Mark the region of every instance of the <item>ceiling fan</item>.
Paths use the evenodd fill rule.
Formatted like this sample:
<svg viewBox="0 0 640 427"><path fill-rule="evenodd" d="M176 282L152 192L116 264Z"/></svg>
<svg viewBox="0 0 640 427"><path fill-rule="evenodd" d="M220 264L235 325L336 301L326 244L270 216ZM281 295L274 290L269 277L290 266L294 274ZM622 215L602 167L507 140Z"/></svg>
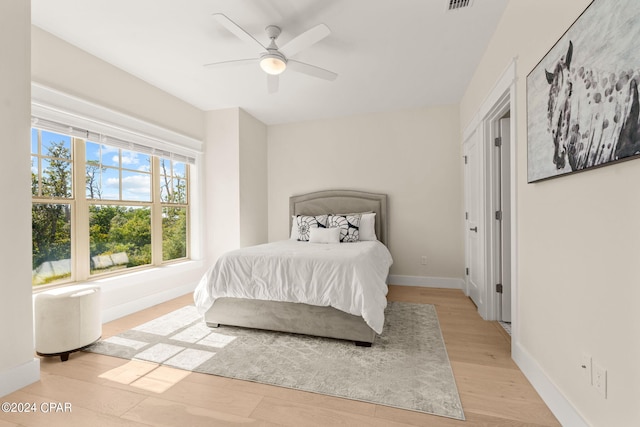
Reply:
<svg viewBox="0 0 640 427"><path fill-rule="evenodd" d="M326 37L330 34L330 29L324 24L319 24L294 38L280 48L276 45L276 41L281 32L280 28L272 24L264 28L270 40L269 46L264 46L251 35L225 15L220 13L212 14L220 24L240 39L254 47L259 56L255 58L232 60L205 64L204 67L213 67L225 65L237 65L249 63L259 63L261 68L267 75L267 83L268 93L274 93L278 91L279 83L279 75L287 69L331 81L336 80L337 74L319 67L292 59L291 57Z"/></svg>

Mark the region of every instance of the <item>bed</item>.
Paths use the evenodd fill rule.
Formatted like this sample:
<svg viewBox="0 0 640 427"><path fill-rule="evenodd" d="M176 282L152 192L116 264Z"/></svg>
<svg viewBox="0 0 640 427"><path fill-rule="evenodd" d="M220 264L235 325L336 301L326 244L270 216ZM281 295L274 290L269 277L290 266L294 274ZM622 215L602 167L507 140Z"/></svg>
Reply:
<svg viewBox="0 0 640 427"><path fill-rule="evenodd" d="M322 244L298 241L293 239L240 249L223 255L205 274L194 293L194 301L209 327L224 325L279 331L354 341L358 346L371 346L382 327L387 290L386 279L392 260L386 246L388 235L386 195L352 190L329 190L292 196L289 201L289 225L293 233L292 223L299 216L309 217L353 213L367 213L368 218L375 214L375 236L366 242ZM277 289L272 282L282 283ZM304 279L304 285L298 285Z"/></svg>

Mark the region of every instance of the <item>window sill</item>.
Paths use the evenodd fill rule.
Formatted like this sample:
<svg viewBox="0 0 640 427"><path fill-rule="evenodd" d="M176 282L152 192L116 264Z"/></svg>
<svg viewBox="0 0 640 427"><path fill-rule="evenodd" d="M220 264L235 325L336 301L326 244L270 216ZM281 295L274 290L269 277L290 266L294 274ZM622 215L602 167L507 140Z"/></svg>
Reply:
<svg viewBox="0 0 640 427"><path fill-rule="evenodd" d="M31 291L35 294L49 290L75 285L90 284L104 286L104 290L116 288L123 286L130 286L139 283L148 283L154 280L174 280L175 276L180 276L191 273L196 273L204 267L204 260L185 260L185 261L169 263L158 266L136 268L136 270L124 273L100 275L86 280L61 283L57 285L46 286L39 286ZM199 272L203 274L204 270Z"/></svg>

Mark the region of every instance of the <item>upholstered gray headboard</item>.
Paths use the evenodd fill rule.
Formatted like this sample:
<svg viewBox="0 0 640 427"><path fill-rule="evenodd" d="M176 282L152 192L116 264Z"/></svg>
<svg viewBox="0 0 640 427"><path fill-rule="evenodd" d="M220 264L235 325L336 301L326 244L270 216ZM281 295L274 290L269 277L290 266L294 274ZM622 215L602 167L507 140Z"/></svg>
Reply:
<svg viewBox="0 0 640 427"><path fill-rule="evenodd" d="M289 223L289 229L291 228L293 216L302 215L341 214L351 213L372 212L376 212L375 228L377 239L387 246L388 240L388 228L387 195L383 194L365 192L353 190L327 190L292 196L291 195L289 203L290 208Z"/></svg>

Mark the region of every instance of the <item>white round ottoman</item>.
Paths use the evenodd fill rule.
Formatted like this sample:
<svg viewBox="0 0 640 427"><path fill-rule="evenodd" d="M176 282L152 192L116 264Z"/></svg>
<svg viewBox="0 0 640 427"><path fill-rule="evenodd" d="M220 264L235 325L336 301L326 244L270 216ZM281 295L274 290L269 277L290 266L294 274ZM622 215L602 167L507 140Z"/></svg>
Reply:
<svg viewBox="0 0 640 427"><path fill-rule="evenodd" d="M101 337L102 329L100 306L100 287L89 285L74 285L41 292L34 296L35 349L38 355L45 356L59 356L63 362L68 360L70 353L81 349L95 342Z"/></svg>

